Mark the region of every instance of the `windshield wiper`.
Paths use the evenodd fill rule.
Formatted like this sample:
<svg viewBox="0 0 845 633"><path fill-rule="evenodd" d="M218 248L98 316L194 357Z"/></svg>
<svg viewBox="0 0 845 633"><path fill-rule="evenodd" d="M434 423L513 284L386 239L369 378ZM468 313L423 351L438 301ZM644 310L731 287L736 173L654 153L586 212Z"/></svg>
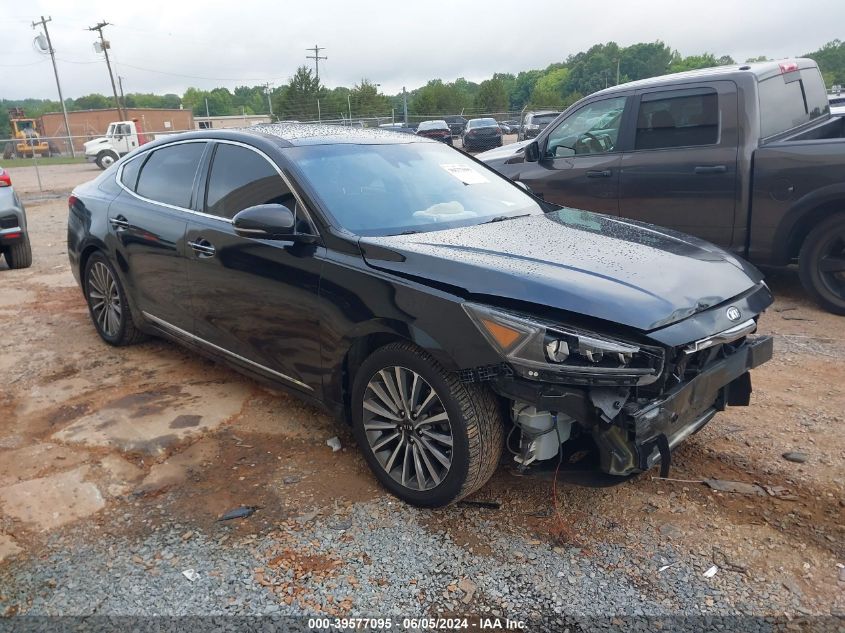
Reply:
<svg viewBox="0 0 845 633"><path fill-rule="evenodd" d="M496 216L485 222L480 224L486 224L500 222L504 221L523 217L527 217L532 214L525 213L527 214L513 215L506 215Z"/></svg>
<svg viewBox="0 0 845 633"><path fill-rule="evenodd" d="M402 232L395 234L391 234L391 236L400 235L409 235L421 233L422 231L418 230L414 230L413 229L409 230L403 231Z"/></svg>

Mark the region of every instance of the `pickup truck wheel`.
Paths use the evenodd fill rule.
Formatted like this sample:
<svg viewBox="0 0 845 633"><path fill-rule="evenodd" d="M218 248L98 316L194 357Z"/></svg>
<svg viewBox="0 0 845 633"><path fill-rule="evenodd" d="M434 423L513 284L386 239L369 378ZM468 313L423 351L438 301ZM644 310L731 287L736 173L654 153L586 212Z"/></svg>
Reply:
<svg viewBox="0 0 845 633"><path fill-rule="evenodd" d="M31 267L32 262L32 252L29 237L26 235L22 241L7 246L5 253L5 259L10 269L19 269Z"/></svg>
<svg viewBox="0 0 845 633"><path fill-rule="evenodd" d="M96 159L96 163L101 169L105 170L117 161L119 157L116 153L109 151L104 151L99 153Z"/></svg>
<svg viewBox="0 0 845 633"><path fill-rule="evenodd" d="M489 388L460 382L456 376L446 371L428 354L409 343L394 343L379 349L366 359L355 375L352 396L353 432L368 463L381 483L396 496L411 504L426 507L439 507L452 503L481 488L493 474L498 464L504 445L504 426L498 400Z"/></svg>
<svg viewBox="0 0 845 633"><path fill-rule="evenodd" d="M845 214L838 214L827 219L814 228L806 237L800 253L799 272L802 283L809 294L828 311L845 316Z"/></svg>
<svg viewBox="0 0 845 633"><path fill-rule="evenodd" d="M85 266L83 287L91 318L101 338L110 345L119 346L131 345L145 339L146 335L135 326L122 284L113 268L104 255L98 252L91 255Z"/></svg>

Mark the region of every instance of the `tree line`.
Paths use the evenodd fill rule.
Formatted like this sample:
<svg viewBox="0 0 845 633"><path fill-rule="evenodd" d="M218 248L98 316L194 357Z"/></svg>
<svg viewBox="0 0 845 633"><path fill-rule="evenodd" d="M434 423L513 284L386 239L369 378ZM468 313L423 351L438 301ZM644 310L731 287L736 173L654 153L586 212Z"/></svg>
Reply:
<svg viewBox="0 0 845 633"><path fill-rule="evenodd" d="M490 78L478 83L461 78L451 82L435 79L404 94L386 95L380 92L378 85L364 78L352 87L328 88L320 83L309 68L301 65L286 84L269 90L265 85L239 86L233 90L223 87L206 90L189 87L182 96L175 94L130 93L125 96L125 106L129 108L190 108L195 115L273 114L276 120L305 120L379 116L402 115L406 98L410 114L416 118L452 114L500 113L528 108L564 108L586 95L609 86L663 74L736 63L729 55L717 56L711 53L683 56L662 42L658 41L622 47L613 42L598 44L542 69L528 70L517 73L496 73ZM835 40L805 55L817 61L828 86L845 84L845 42ZM37 99L9 100L0 100L0 137L9 136L7 108L22 107L30 118L61 109L57 101ZM71 111L114 107L113 99L100 93L66 100L66 108ZM745 61L764 61L766 57L760 56Z"/></svg>

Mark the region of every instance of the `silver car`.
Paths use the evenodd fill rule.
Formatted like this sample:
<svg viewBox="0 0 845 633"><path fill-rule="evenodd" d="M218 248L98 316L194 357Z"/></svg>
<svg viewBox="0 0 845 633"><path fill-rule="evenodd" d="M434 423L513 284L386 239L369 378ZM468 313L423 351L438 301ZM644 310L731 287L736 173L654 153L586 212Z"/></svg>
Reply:
<svg viewBox="0 0 845 633"><path fill-rule="evenodd" d="M9 172L0 166L0 252L4 255L9 268L16 269L29 267L32 262L32 253L27 228L24 206L13 189Z"/></svg>

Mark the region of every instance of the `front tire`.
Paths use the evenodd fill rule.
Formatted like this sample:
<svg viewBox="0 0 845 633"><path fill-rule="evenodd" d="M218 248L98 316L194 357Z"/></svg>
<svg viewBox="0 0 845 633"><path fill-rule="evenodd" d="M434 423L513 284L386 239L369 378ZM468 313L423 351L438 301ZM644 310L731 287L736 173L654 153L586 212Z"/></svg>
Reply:
<svg viewBox="0 0 845 633"><path fill-rule="evenodd" d="M355 373L352 395L353 431L364 456L377 478L390 492L410 504L426 507L439 507L453 503L481 488L495 472L503 449L504 427L499 403L491 390L477 385L461 383L455 375L446 371L428 354L409 343L394 343L376 350Z"/></svg>
<svg viewBox="0 0 845 633"><path fill-rule="evenodd" d="M99 335L107 343L114 346L125 346L145 340L146 335L138 329L134 323L123 287L114 269L102 253L98 252L91 255L85 265L83 289L88 304L90 316Z"/></svg>
<svg viewBox="0 0 845 633"><path fill-rule="evenodd" d="M845 212L830 217L812 229L805 239L800 252L799 263L799 274L803 285L811 297L827 310L836 314L845 315Z"/></svg>
<svg viewBox="0 0 845 633"><path fill-rule="evenodd" d="M96 163L100 169L105 170L117 161L119 157L116 153L109 151L104 151L99 153L96 159Z"/></svg>
<svg viewBox="0 0 845 633"><path fill-rule="evenodd" d="M27 268L32 265L32 253L30 241L27 234L21 241L7 246L5 253L5 259L10 269L18 269Z"/></svg>

